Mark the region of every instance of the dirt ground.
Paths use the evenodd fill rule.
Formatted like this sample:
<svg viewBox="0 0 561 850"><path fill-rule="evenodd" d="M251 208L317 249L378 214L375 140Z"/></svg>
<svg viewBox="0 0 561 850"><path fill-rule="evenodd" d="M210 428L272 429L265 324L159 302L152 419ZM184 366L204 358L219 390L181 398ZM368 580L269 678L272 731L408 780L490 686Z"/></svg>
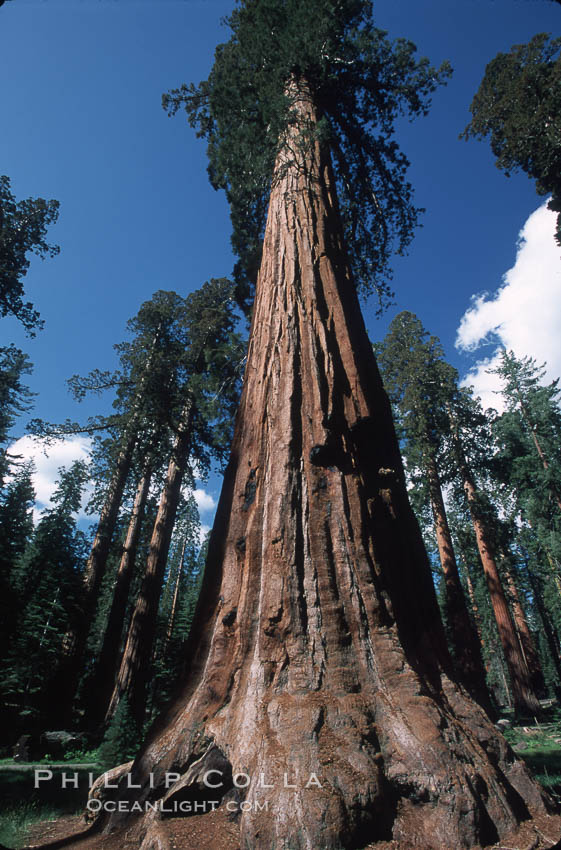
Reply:
<svg viewBox="0 0 561 850"><path fill-rule="evenodd" d="M225 811L218 810L202 815L197 815L187 818L174 818L162 822L162 826L169 839L171 850L240 850L238 825L228 819ZM76 850L138 850L138 842L132 839L127 841L127 835L84 835L85 826L84 819L79 815L37 825L33 829L25 849L66 847Z"/></svg>
<svg viewBox="0 0 561 850"><path fill-rule="evenodd" d="M238 825L229 819L225 810L219 809L210 813L182 818L173 818L160 822L167 836L171 850L240 850ZM37 824L32 830L26 850L41 848L80 850L138 850L138 842L120 833L113 835L84 835L85 825L82 816L72 816L55 821ZM545 816L528 824L523 824L517 834L505 839L487 850L561 850L561 816ZM363 850L412 850L392 841L372 844ZM441 850L458 850L454 846ZM415 850L423 850L417 846Z"/></svg>

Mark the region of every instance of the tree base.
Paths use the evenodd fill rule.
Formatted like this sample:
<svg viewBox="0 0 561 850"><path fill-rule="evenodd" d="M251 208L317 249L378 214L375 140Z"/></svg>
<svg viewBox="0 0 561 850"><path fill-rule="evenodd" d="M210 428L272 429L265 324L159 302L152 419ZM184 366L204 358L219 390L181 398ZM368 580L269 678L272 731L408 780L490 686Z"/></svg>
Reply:
<svg viewBox="0 0 561 850"><path fill-rule="evenodd" d="M214 822L219 816L236 823L238 838L226 847L261 850L356 850L366 847L435 850L504 846L519 849L549 847L561 837L561 822L554 805L483 712L444 676L440 698L413 690L410 672L404 671L386 692L374 695L309 693L279 696L246 721L260 730L244 739L254 744L231 764L227 755L228 741L236 743L231 728L220 728L219 712L205 724L188 724L184 715L179 715L167 741L175 742L169 749L160 737L149 743L130 776L131 785L144 784L138 791L125 791L124 777L114 795L127 804L122 815L113 814L105 831L126 826L142 850L173 850L169 832L181 828L188 837L190 822ZM508 843L508 835L533 835L532 843ZM540 839L543 823L551 825ZM176 735L180 724L184 735Z"/></svg>
<svg viewBox="0 0 561 850"><path fill-rule="evenodd" d="M153 850L238 850L241 846L240 826L226 810L224 805L213 812L153 822L149 824L139 822L135 827L115 832L108 835L95 837L90 834L86 838L76 834L73 841L65 841L63 846L75 850ZM469 850L558 850L561 846L561 817L553 815L542 815L520 825L502 838L500 842L489 845L473 844ZM415 848L426 850L423 844L392 840L372 842L361 846L359 850L411 850ZM440 850L456 850L453 844L441 845ZM47 848L56 846L49 844L34 844L33 847Z"/></svg>

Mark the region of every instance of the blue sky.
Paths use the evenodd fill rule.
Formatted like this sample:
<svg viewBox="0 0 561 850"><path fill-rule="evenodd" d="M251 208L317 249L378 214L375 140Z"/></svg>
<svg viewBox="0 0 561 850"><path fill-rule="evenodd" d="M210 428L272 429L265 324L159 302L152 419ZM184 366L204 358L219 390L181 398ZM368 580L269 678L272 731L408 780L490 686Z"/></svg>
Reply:
<svg viewBox="0 0 561 850"><path fill-rule="evenodd" d="M49 236L62 247L58 258L32 262L25 289L46 322L45 330L30 341L12 320L2 320L2 340L15 342L28 352L35 366L28 385L38 394L33 414L57 421L99 411L99 399L78 407L65 390L68 376L114 365L113 344L124 338L124 323L157 288L174 289L184 295L210 277L231 272L230 230L225 199L208 185L204 148L181 115L170 120L161 108L161 93L184 82L206 78L216 44L228 36L219 19L233 7L230 0L14 0L0 9L1 105L0 172L9 175L16 197L40 196L61 201L61 217ZM409 37L434 64L449 58L455 72L447 87L437 91L429 117L399 124L397 138L412 163L410 174L418 205L427 209L408 256L394 262L397 305L380 322L374 318L374 305L364 308L371 337L380 339L395 312L407 308L417 313L430 331L439 335L452 362L465 374L477 359L492 354L492 346L471 352L454 348L458 330L466 310L473 308L465 346L476 347L479 326L484 337L510 311L516 325L517 298L494 301L498 318L480 301L483 314L472 297L507 286L502 276L515 265L519 232L543 201L523 174L508 179L496 169L487 143L457 140L469 117L469 106L489 59L540 32L561 32L561 6L548 0L376 0L376 23L395 37ZM539 308L550 316L560 309L559 250L552 246L540 286ZM547 213L538 220L535 252L543 256L543 233L553 225ZM525 273L532 275L534 250L529 242ZM530 349L535 338L539 358L538 334L529 333L523 345ZM526 276L517 286L526 292L535 283ZM209 484L215 497L218 482Z"/></svg>

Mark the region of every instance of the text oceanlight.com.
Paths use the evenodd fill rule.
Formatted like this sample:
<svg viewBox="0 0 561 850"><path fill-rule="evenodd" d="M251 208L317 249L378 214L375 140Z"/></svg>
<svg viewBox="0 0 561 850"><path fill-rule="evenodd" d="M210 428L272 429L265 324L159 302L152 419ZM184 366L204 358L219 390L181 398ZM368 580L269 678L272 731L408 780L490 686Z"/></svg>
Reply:
<svg viewBox="0 0 561 850"><path fill-rule="evenodd" d="M221 800L195 801L157 801L153 802L147 801L130 803L124 800L116 801L103 801L96 799L92 799L87 802L87 808L90 812L97 813L102 810L108 812L133 813L159 812L163 814L201 814L213 811L221 804ZM238 802L230 799L225 805L226 810L230 812L263 811L269 811L269 801L244 801Z"/></svg>

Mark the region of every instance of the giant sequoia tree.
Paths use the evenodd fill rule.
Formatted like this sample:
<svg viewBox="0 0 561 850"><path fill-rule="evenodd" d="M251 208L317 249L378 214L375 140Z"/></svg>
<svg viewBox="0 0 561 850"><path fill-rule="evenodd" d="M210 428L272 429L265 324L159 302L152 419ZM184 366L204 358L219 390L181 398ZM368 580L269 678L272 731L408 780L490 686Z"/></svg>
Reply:
<svg viewBox="0 0 561 850"><path fill-rule="evenodd" d="M381 384L358 305L356 286L383 260L394 226L409 234L412 214L403 177L403 160L390 136L397 110L422 111L438 75L404 41L393 45L370 22L371 5L363 0L245 0L231 17L232 39L219 48L209 80L178 95L209 142L212 178L228 190L238 237L240 222L247 228L243 245L257 244L264 196L270 194L244 385L229 464L209 546L205 576L187 650L188 668L180 695L152 729L134 765L129 790L123 778L120 797L139 802L158 796L168 803L205 790L200 781L207 767L251 776L240 824L241 846L252 850L360 847L375 839L394 837L406 847L470 847L495 840L545 806L542 793L482 711L453 680L426 555L407 497L389 405ZM144 849L168 846L164 825L152 811L137 824ZM165 770L183 774L171 788L165 789ZM131 816L115 814L109 828ZM291 789L282 782L285 772L294 778ZM269 811L255 805L269 798Z"/></svg>

